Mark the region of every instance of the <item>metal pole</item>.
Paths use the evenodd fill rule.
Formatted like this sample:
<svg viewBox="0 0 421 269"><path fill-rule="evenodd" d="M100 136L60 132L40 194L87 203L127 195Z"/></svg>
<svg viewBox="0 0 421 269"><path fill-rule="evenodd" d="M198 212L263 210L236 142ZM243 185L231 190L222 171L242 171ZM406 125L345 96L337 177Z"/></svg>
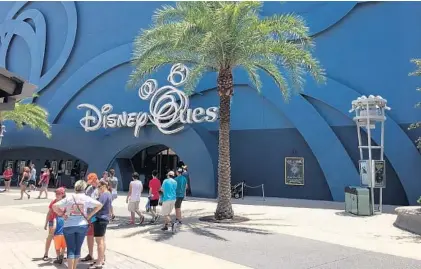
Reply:
<svg viewBox="0 0 421 269"><path fill-rule="evenodd" d="M265 202L265 197L264 184L262 184L262 187L263 199Z"/></svg>
<svg viewBox="0 0 421 269"><path fill-rule="evenodd" d="M363 148L360 146L364 146L362 145L361 134L361 129L360 129L361 127L358 121L357 122L357 130L358 138L359 146L360 160L363 160L364 158L363 152Z"/></svg>
<svg viewBox="0 0 421 269"><path fill-rule="evenodd" d="M370 171L371 179L371 192L372 208L373 216L374 214L374 183L372 162L372 158L371 139L371 131L370 127L369 110L369 105L367 102L366 111L366 124L368 139L367 137L368 142L368 146L369 162Z"/></svg>
<svg viewBox="0 0 421 269"><path fill-rule="evenodd" d="M242 198L244 201L244 182L242 182Z"/></svg>
<svg viewBox="0 0 421 269"><path fill-rule="evenodd" d="M381 137L380 160L384 161L384 122L385 124L384 119L381 123ZM379 211L382 212L382 192L383 188L380 188L379 208ZM382 108L382 115L385 115L385 110L386 109ZM385 180L384 178L383 180ZM385 167L384 168L385 170Z"/></svg>

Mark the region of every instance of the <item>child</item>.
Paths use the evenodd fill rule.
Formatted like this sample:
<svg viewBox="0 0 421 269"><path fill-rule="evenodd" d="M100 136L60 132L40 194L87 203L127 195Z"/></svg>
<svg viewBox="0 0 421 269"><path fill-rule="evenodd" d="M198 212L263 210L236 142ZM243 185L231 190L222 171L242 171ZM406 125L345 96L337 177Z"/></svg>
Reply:
<svg viewBox="0 0 421 269"><path fill-rule="evenodd" d="M53 262L56 264L61 264L63 263L64 255L66 247L66 244L63 232L64 221L63 217L56 217L54 221L55 232L54 233L54 241L57 257L57 259Z"/></svg>

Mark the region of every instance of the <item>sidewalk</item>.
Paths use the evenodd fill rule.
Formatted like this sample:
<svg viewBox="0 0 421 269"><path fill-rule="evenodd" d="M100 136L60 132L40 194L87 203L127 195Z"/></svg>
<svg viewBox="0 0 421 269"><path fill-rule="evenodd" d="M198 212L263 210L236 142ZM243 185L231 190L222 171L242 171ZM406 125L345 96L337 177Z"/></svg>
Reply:
<svg viewBox="0 0 421 269"><path fill-rule="evenodd" d="M373 257L380 253L415 259L410 261L421 260L421 254L418 250L421 237L399 230L393 226L396 216L392 214L385 214L368 217L358 217L343 213L343 203L269 198L265 202L256 197L233 200L235 213L250 218L249 222L232 225L211 224L198 221L198 217L213 214L216 205L214 200L188 198L183 204L183 225L179 234L173 235L159 231L160 225L128 226L124 224L127 219L128 214L124 196L122 192L114 204L118 220L110 224L107 233L107 248L118 255L127 255L148 267L136 267L140 268L166 268L170 269L203 267L203 265L218 268L278 268L281 263L289 269L296 268L313 268L314 264L322 264L360 257ZM32 200L13 201L19 194L15 192L0 195L0 214L7 217L0 222L31 223L39 229L42 225L49 200ZM275 253L263 254L269 243L271 252L281 249L285 255L304 252L311 264L303 264L304 260L299 256L293 258ZM389 266L384 268L407 268L392 264L399 258L387 257L382 254L381 259L386 259ZM145 205L147 199L142 197L141 208ZM421 263L412 266L408 268L421 268ZM290 261L291 265L286 266L285 261ZM312 252L315 260L310 259ZM120 268L117 261L115 268ZM368 254L367 250L376 252ZM54 195L51 191L50 198Z"/></svg>

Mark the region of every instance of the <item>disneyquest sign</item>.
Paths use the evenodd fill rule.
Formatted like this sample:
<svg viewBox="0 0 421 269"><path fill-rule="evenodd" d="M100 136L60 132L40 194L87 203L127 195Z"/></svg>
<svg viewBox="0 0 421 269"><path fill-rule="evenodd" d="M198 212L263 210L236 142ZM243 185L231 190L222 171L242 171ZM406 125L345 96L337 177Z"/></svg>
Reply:
<svg viewBox="0 0 421 269"><path fill-rule="evenodd" d="M158 84L156 80L152 79L147 80L138 90L139 97L143 100L150 100L149 112L130 112L132 113L123 112L120 114L112 113L114 107L110 104L103 105L101 109L91 104L82 104L78 105L77 109L87 109L85 116L79 122L86 132L95 131L101 128L118 128L125 127L134 128L134 136L138 137L141 128L149 123L154 124L163 134L173 134L182 130L185 124L208 122L215 122L218 117L218 107L210 107L206 109L200 107L193 109L189 108L189 98L184 92L176 88L184 84L189 74L188 68L182 64L176 64L172 66L169 76L167 80L173 85L169 85L158 88Z"/></svg>

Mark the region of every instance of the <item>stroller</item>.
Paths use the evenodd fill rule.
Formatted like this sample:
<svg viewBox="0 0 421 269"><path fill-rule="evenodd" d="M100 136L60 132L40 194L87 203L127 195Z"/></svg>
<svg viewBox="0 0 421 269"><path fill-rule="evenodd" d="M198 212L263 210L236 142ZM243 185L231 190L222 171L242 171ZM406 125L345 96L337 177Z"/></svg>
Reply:
<svg viewBox="0 0 421 269"><path fill-rule="evenodd" d="M243 196L243 185L245 182L243 181L241 182L240 182L236 184L231 187L231 194L233 198L238 199Z"/></svg>

